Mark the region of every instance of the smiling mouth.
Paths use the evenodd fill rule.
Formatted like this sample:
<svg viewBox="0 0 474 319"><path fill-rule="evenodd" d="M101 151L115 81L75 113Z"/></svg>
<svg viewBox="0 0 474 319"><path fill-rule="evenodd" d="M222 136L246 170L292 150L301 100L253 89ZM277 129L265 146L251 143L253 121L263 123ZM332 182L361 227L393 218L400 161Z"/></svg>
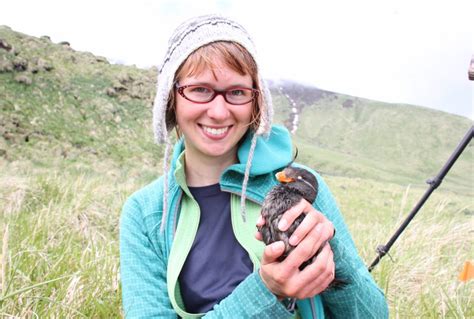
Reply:
<svg viewBox="0 0 474 319"><path fill-rule="evenodd" d="M217 128L213 128L205 126L201 125L203 126L201 126L206 133L211 135L214 136L220 136L224 134L229 130L230 126L225 127L216 129Z"/></svg>

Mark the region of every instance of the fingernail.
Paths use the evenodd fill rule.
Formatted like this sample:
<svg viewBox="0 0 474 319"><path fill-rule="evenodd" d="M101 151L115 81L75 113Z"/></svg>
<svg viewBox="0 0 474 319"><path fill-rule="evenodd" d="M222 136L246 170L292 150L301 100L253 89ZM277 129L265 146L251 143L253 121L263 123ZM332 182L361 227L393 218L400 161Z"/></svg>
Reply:
<svg viewBox="0 0 474 319"><path fill-rule="evenodd" d="M289 242L292 246L296 246L297 245L299 240L298 236L294 235L292 235L289 240Z"/></svg>
<svg viewBox="0 0 474 319"><path fill-rule="evenodd" d="M278 224L278 228L283 231L287 229L286 228L288 224L286 220L287 219L281 219Z"/></svg>

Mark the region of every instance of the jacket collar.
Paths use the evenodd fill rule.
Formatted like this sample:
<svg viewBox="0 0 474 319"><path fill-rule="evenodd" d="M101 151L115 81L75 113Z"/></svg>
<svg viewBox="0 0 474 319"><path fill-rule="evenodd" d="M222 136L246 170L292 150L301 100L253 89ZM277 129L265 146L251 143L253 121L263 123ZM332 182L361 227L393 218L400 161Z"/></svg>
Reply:
<svg viewBox="0 0 474 319"><path fill-rule="evenodd" d="M292 159L292 145L290 136L288 131L284 126L274 125L268 137L267 138L260 136L257 139L257 143L251 165L248 193L250 199L259 202L263 200L261 192L267 193L262 188L271 188L274 183L274 179L273 174L267 175L275 172L288 164ZM246 165L249 154L251 140L253 136L253 132L248 132L244 138L238 150L238 160L239 162L228 167L221 176L221 186L227 190L236 193L240 192ZM179 174L180 177L176 176L177 171L185 170L180 163L185 147L183 137L174 146L171 169L177 179L183 176ZM255 193L251 190L255 188Z"/></svg>

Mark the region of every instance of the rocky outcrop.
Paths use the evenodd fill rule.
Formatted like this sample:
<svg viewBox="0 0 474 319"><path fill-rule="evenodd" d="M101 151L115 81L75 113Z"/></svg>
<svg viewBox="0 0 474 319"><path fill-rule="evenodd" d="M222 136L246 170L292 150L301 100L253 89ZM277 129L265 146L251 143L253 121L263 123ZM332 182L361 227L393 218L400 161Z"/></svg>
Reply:
<svg viewBox="0 0 474 319"><path fill-rule="evenodd" d="M351 99L347 99L343 102L342 106L345 108L350 108L354 106L354 101Z"/></svg>
<svg viewBox="0 0 474 319"><path fill-rule="evenodd" d="M150 77L139 76L128 73L120 73L114 81L113 80L112 86L107 88L105 92L108 96L113 97L118 97L122 99L127 98L142 99L147 100L151 100L152 96L150 94L151 90L150 89L154 87L154 83L150 81Z"/></svg>
<svg viewBox="0 0 474 319"><path fill-rule="evenodd" d="M32 79L26 75L24 74L19 74L15 76L14 80L19 83L26 85L31 85L32 83Z"/></svg>
<svg viewBox="0 0 474 319"><path fill-rule="evenodd" d="M5 50L9 52L13 50L13 48L9 43L8 44L6 40L0 39L0 49L1 49Z"/></svg>

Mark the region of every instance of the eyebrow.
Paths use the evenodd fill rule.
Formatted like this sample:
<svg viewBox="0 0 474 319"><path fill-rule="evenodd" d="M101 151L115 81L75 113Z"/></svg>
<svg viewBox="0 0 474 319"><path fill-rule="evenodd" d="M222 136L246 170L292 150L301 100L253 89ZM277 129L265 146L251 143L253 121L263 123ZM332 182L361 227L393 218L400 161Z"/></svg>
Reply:
<svg viewBox="0 0 474 319"><path fill-rule="evenodd" d="M184 85L200 85L209 87L216 90L228 90L234 88L247 88L252 89L252 85L248 86L241 83L231 85L225 88L223 88L221 89L216 87L208 82L204 82L200 81L201 82L191 83L193 82ZM182 85L184 84L179 84Z"/></svg>

